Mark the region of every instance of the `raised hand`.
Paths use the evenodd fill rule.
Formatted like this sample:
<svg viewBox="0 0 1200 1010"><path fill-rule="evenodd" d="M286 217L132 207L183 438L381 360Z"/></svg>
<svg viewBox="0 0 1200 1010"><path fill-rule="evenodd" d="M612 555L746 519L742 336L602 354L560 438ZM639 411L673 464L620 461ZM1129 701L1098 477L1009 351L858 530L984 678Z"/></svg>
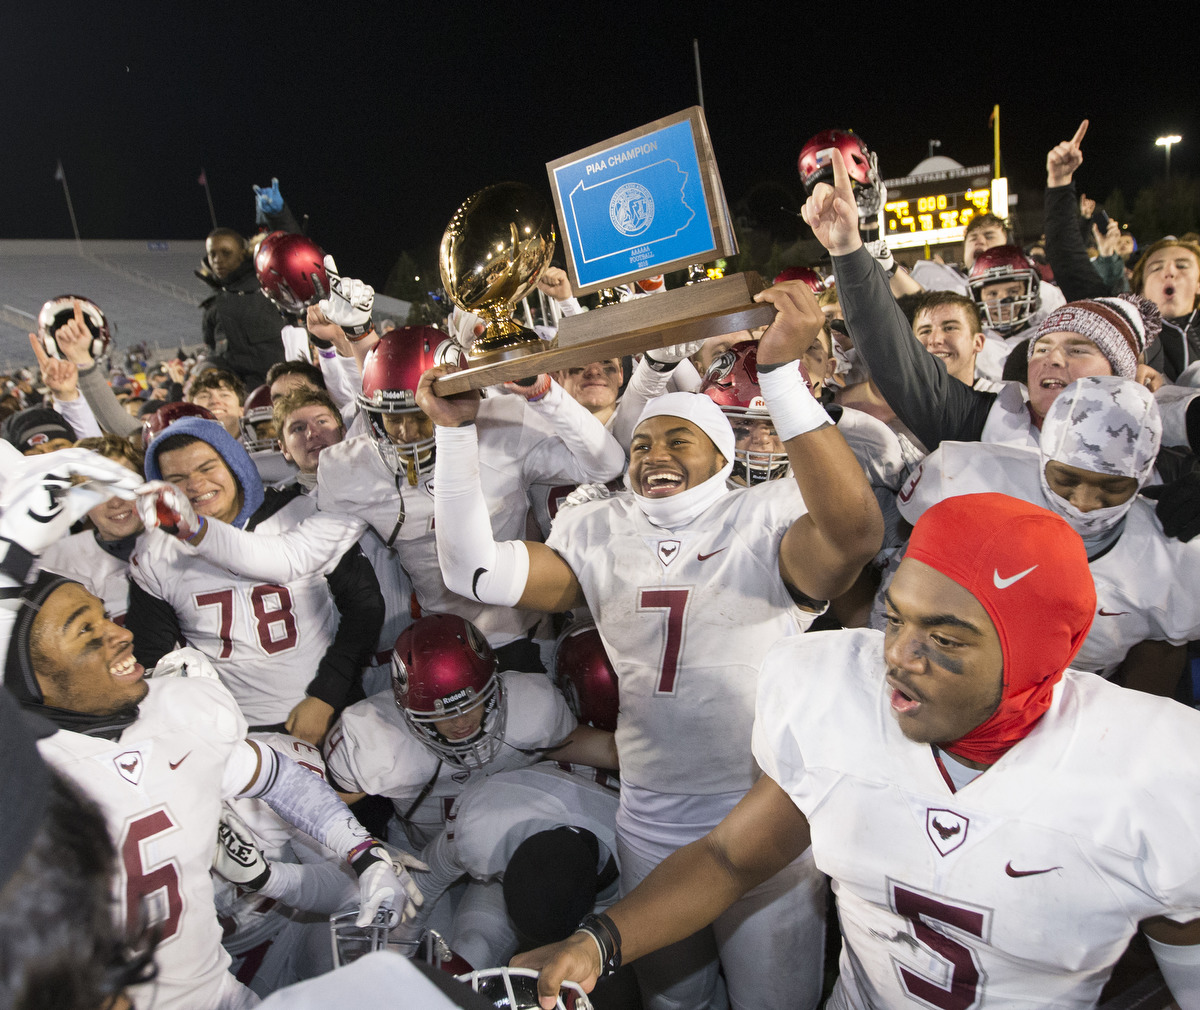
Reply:
<svg viewBox="0 0 1200 1010"><path fill-rule="evenodd" d="M1072 180L1074 173L1082 164L1083 158L1080 146L1089 126L1089 121L1084 119L1071 140L1060 143L1048 152L1046 164L1047 172L1047 187L1067 186Z"/></svg>
<svg viewBox="0 0 1200 1010"><path fill-rule="evenodd" d="M783 363L799 359L811 344L824 325L824 315L807 283L800 279L775 285L755 295L754 301L771 303L777 310L775 318L763 335L758 344L757 359L760 365Z"/></svg>
<svg viewBox="0 0 1200 1010"><path fill-rule="evenodd" d="M72 401L78 398L78 366L70 361L51 357L47 355L38 336L30 332L29 340L41 370L42 381L50 390L56 399L63 402Z"/></svg>
<svg viewBox="0 0 1200 1010"><path fill-rule="evenodd" d="M573 294L566 271L558 267L548 266L537 280L536 285L540 290L559 301L571 298Z"/></svg>
<svg viewBox="0 0 1200 1010"><path fill-rule="evenodd" d="M187 496L173 484L163 481L150 481L138 488L137 507L144 526L147 530L157 528L182 540L190 541L204 528L205 520L197 516Z"/></svg>
<svg viewBox="0 0 1200 1010"><path fill-rule="evenodd" d="M458 370L452 365L438 365L428 370L421 376L415 395L418 407L433 420L435 425L446 427L455 427L473 422L477 414L481 395L477 389L446 397L436 394L433 389L435 379Z"/></svg>
<svg viewBox="0 0 1200 1010"><path fill-rule="evenodd" d="M833 255L846 255L855 251L862 245L859 229L859 215L849 177L840 151L834 149L831 156L834 178L834 186L822 182L818 184L802 208L802 216L823 246Z"/></svg>
<svg viewBox="0 0 1200 1010"><path fill-rule="evenodd" d="M91 367L94 362L91 352L92 334L87 325L81 303L76 299L73 304L73 318L69 320L54 333L55 340L67 360L72 362L81 368Z"/></svg>

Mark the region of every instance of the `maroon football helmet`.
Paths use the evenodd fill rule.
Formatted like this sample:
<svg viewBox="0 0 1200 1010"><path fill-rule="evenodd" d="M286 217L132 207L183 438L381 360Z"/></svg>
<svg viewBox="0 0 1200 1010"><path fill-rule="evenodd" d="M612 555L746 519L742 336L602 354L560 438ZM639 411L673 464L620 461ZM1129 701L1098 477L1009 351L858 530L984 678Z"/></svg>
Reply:
<svg viewBox="0 0 1200 1010"><path fill-rule="evenodd" d="M241 440L243 447L250 453L277 450L277 439L274 429L274 417L269 385L264 384L257 387L247 396L243 405L243 414L239 420L242 435Z"/></svg>
<svg viewBox="0 0 1200 1010"><path fill-rule="evenodd" d="M84 296L65 294L49 299L41 308L38 318L38 326L40 341L46 353L53 358L64 359L64 355L56 340L55 333L74 316L74 301L80 302L85 322L92 336L88 351L95 360L105 356L111 348L114 330L97 304Z"/></svg>
<svg viewBox="0 0 1200 1010"><path fill-rule="evenodd" d="M557 640L554 663L554 678L560 690L564 693L573 712L580 721L600 729L612 732L616 729L619 706L618 681L595 625L589 622L570 625Z"/></svg>
<svg viewBox="0 0 1200 1010"><path fill-rule="evenodd" d="M732 479L750 485L787 476L788 455L777 435L758 382L757 365L757 342L743 341L730 347L713 361L705 375L700 392L710 397L728 417L735 434L735 457ZM805 382L810 383L807 371L799 365Z"/></svg>
<svg viewBox="0 0 1200 1010"><path fill-rule="evenodd" d="M416 404L415 393L421 374L437 364L461 364L461 348L444 332L432 327L399 327L385 334L367 354L362 371L362 390L357 399L359 407L365 412L381 458L393 473L407 472L410 484L416 485L419 474L431 466L433 443L432 425L425 423L428 433L413 440L396 443L388 436L383 419L383 414L413 414L425 417Z"/></svg>
<svg viewBox="0 0 1200 1010"><path fill-rule="evenodd" d="M969 288L985 325L1003 335L1012 335L1027 326L1030 318L1040 305L1040 276L1036 266L1016 245L1004 245L985 250L976 257L969 276ZM984 297L984 289L992 285L1019 282L1024 285L1024 292L1016 296L1004 296L994 290Z"/></svg>
<svg viewBox="0 0 1200 1010"><path fill-rule="evenodd" d="M185 417L199 417L219 423L209 410L196 404L184 402L171 402L160 408L144 420L142 432L143 448L148 448L152 441L176 420Z"/></svg>
<svg viewBox="0 0 1200 1010"><path fill-rule="evenodd" d="M307 236L276 231L268 235L260 244L254 260L257 277L264 294L284 313L294 316L303 316L308 306L329 296L330 284L324 262L324 252Z"/></svg>
<svg viewBox="0 0 1200 1010"><path fill-rule="evenodd" d="M803 280L810 288L814 294L819 295L826 291L826 284L819 272L810 267L793 266L785 268L774 279L773 284L778 284L794 280Z"/></svg>
<svg viewBox="0 0 1200 1010"><path fill-rule="evenodd" d="M395 702L419 741L444 761L464 768L481 769L493 760L503 742L506 718L505 696L497 670L497 658L484 636L469 622L456 615L428 615L417 619L397 638L392 655L392 679ZM462 737L450 739L439 730L437 724L476 712L482 713L478 727Z"/></svg>
<svg viewBox="0 0 1200 1010"><path fill-rule="evenodd" d="M840 151L846 166L861 219L865 221L879 214L883 201L884 191L879 173L876 155L868 149L862 139L851 131L831 129L822 131L808 140L802 148L798 161L798 169L806 191L810 196L819 182L833 183L832 152L835 148Z"/></svg>

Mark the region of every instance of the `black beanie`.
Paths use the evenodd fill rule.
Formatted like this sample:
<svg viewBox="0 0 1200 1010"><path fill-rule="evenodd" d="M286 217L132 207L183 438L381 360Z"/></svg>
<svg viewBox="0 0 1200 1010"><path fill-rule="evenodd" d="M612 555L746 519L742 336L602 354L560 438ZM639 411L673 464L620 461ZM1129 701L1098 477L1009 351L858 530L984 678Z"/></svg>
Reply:
<svg viewBox="0 0 1200 1010"><path fill-rule="evenodd" d="M595 836L587 830L569 826L563 826L534 834L521 843L514 852L504 872L503 891L509 916L518 930L524 937L538 945L559 941L570 935L584 916L592 910L596 897L598 846Z"/></svg>
<svg viewBox="0 0 1200 1010"><path fill-rule="evenodd" d="M0 434L23 454L35 446L59 438L64 438L73 443L78 439L74 430L61 414L49 408L41 407L32 407L13 414L4 421Z"/></svg>

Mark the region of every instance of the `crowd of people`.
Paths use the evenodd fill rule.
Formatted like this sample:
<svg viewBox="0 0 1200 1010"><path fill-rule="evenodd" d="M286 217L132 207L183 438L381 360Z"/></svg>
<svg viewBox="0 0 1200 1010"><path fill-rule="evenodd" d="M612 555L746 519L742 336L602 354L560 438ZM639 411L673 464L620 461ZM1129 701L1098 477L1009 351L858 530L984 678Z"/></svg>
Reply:
<svg viewBox="0 0 1200 1010"><path fill-rule="evenodd" d="M0 786L12 821L0 847L0 1006L106 1008L322 1007L365 997L413 1007L570 1005L654 1009L1092 1006L1140 930L1178 1007L1200 1007L1200 784L1187 647L1200 637L1200 322L1200 241L1161 236L1136 253L1115 221L1093 229L1074 189L1087 123L1047 154L1045 233L1033 250L1016 245L1004 219L985 213L967 223L961 263L898 264L881 229L884 193L875 154L845 130L818 133L800 155L806 221L828 256L787 269L756 297L776 310L770 325L444 397L435 383L465 364L480 319L458 308L440 326L385 327L372 316L374 292L301 233L274 184L255 193L264 230L252 240L224 227L207 236L201 352L156 365L118 355L101 305L80 295L50 298L30 339L41 372L7 379L0 474L0 624L7 647L0 715ZM544 325L586 310L553 265L539 277ZM661 284L639 282L612 297L654 297ZM840 957L825 956L834 895Z"/></svg>

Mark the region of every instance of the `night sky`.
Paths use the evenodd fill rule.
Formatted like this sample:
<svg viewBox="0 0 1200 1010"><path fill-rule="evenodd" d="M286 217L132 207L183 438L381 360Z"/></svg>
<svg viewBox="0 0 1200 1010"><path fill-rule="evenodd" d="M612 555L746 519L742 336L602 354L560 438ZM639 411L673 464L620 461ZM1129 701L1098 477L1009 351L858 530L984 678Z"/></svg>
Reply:
<svg viewBox="0 0 1200 1010"><path fill-rule="evenodd" d="M288 5L273 15L262 5L160 4L138 16L109 4L76 4L6 10L0 60L5 87L0 238L69 238L72 232L54 163L61 157L84 238L175 239L203 237L211 225L198 171L206 169L220 224L253 230L252 183L266 184L276 175L292 210L310 217L309 232L350 273L380 286L401 249L434 248L455 207L476 189L507 178L529 182L549 193L544 163L697 102L691 38L699 38L707 119L729 200L734 205L757 185L773 180L800 199L795 157L808 136L830 126L853 127L878 152L884 176L902 176L926 155L929 138L942 140L941 153L968 165L991 161L989 113L1000 102L1004 166L1013 190L1042 185L1046 150L1090 117L1080 188L1101 197L1120 185L1128 198L1163 171L1163 151L1152 143L1164 131L1184 135L1172 154L1172 174L1195 174L1200 166L1195 87L1176 41L1127 25L1082 25L1056 5L1033 9L958 6L944 15L905 13L896 27L871 22L864 4L851 21L823 23L817 5L678 4L679 14L597 4L595 16L556 13L579 5L373 4ZM979 36L994 23L1004 42L993 46Z"/></svg>

